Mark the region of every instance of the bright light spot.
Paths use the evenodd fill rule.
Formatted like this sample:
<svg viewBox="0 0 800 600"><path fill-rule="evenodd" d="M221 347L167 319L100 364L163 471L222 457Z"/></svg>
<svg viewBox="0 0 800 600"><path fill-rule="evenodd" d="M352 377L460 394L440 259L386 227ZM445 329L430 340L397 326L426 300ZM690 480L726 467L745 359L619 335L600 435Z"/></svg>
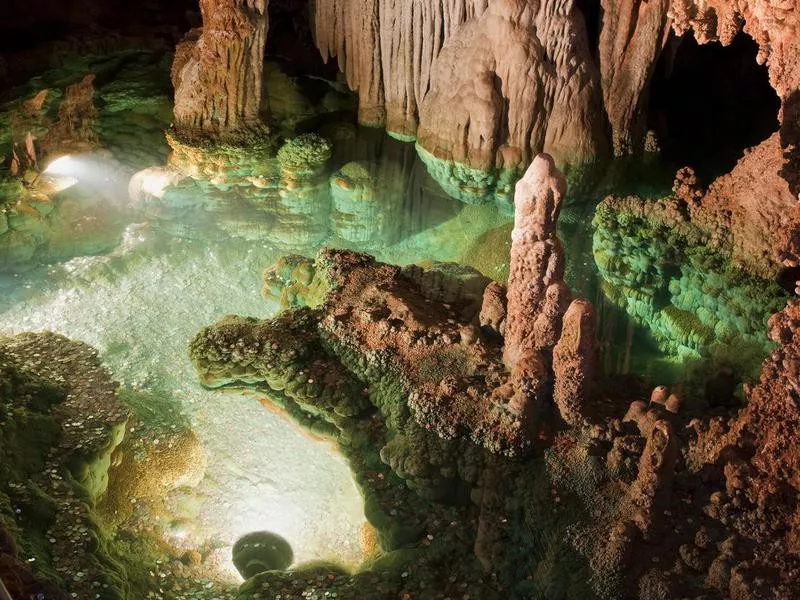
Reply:
<svg viewBox="0 0 800 600"><path fill-rule="evenodd" d="M162 199L164 191L171 182L169 174L161 172L163 173L150 173L143 176L141 186L142 191L149 195Z"/></svg>
<svg viewBox="0 0 800 600"><path fill-rule="evenodd" d="M49 193L58 193L73 186L78 183L77 178L70 176L60 176L48 178L49 188Z"/></svg>
<svg viewBox="0 0 800 600"><path fill-rule="evenodd" d="M70 176L75 174L77 169L76 161L70 155L66 155L53 160L43 172L47 174L59 176Z"/></svg>

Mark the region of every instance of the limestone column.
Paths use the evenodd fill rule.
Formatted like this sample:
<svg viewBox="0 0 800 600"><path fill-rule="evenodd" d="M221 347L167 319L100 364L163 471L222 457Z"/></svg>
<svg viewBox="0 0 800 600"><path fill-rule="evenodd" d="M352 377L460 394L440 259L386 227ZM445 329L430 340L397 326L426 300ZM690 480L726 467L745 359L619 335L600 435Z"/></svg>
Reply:
<svg viewBox="0 0 800 600"><path fill-rule="evenodd" d="M234 140L249 131L260 126L263 107L263 59L268 27L268 0L200 0L203 23L202 29L190 32L177 48L172 70L172 78L175 89L174 126L179 138L209 138L223 140Z"/></svg>

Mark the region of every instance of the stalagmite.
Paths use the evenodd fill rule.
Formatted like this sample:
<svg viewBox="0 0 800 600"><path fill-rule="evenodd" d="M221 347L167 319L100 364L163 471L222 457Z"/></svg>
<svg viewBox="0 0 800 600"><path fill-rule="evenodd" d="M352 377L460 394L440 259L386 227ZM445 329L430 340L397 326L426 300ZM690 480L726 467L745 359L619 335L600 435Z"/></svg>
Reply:
<svg viewBox="0 0 800 600"><path fill-rule="evenodd" d="M504 363L512 372L520 361L556 344L561 325L561 318L569 302L569 292L564 282L564 250L556 234L556 224L562 199L566 192L566 181L549 155L542 154L536 157L523 178L517 183L515 199L515 222L513 231L508 288L508 310L505 333Z"/></svg>
<svg viewBox="0 0 800 600"><path fill-rule="evenodd" d="M259 127L263 108L263 58L268 26L267 0L200 0L200 6L203 18L202 31L192 30L177 48L172 69L172 78L175 89L174 128L179 137L187 139L208 137L228 141L243 137L250 129Z"/></svg>
<svg viewBox="0 0 800 600"><path fill-rule="evenodd" d="M663 519L663 511L669 500L678 452L678 440L671 424L665 420L658 420L649 435L639 463L638 477L627 494L635 513L632 519L646 538L658 526Z"/></svg>
<svg viewBox="0 0 800 600"><path fill-rule="evenodd" d="M598 349L595 336L596 326L596 317L594 308L590 302L584 299L577 299L571 303L564 316L560 338L553 351L554 391L554 400L564 421L571 425L580 425L585 419L586 404L590 399L595 375Z"/></svg>

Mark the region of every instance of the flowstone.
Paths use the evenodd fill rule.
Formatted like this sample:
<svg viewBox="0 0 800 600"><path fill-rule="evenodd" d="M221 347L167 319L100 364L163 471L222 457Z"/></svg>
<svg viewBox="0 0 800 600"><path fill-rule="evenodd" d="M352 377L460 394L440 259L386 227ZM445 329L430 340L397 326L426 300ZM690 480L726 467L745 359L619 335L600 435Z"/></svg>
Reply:
<svg viewBox="0 0 800 600"><path fill-rule="evenodd" d="M622 308L638 323L648 328L661 350L680 359L718 358L721 363L729 362L738 372L753 375L759 362L771 347L764 333L768 316L778 310L786 298L786 293L775 283L747 273L733 264L723 250L710 247L709 234L693 223L679 201L672 199L648 201L634 197L622 198L609 197L598 206L593 221L593 253L603 284L603 292L613 303Z"/></svg>

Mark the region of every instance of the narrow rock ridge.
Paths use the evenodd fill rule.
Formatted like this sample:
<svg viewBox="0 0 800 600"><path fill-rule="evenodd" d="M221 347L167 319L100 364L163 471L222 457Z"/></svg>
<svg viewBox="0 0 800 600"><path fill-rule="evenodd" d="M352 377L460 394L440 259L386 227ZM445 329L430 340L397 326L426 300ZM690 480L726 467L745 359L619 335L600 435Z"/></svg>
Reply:
<svg viewBox="0 0 800 600"><path fill-rule="evenodd" d="M388 131L401 137L413 138L417 132L418 108L429 88L433 63L445 41L451 37L463 23L480 15L486 8L489 0L424 0L420 2L408 2L401 0L311 0L311 11L315 41L325 61L336 58L350 88L359 93L359 121L365 125L386 127Z"/></svg>
<svg viewBox="0 0 800 600"><path fill-rule="evenodd" d="M177 47L172 70L172 79L175 90L174 125L176 133L183 139L205 138L233 141L246 135L249 130L259 127L263 108L263 59L268 27L268 0L199 0L204 24L202 30L192 30Z"/></svg>
<svg viewBox="0 0 800 600"><path fill-rule="evenodd" d="M421 104L418 145L436 158L484 171L525 168L537 152L548 152L561 164L575 164L593 160L604 154L607 142L604 127L605 120L600 95L599 73L592 59L583 17L571 0L531 3L524 0L497 0L478 18L468 22L446 43L433 68L430 90Z"/></svg>

